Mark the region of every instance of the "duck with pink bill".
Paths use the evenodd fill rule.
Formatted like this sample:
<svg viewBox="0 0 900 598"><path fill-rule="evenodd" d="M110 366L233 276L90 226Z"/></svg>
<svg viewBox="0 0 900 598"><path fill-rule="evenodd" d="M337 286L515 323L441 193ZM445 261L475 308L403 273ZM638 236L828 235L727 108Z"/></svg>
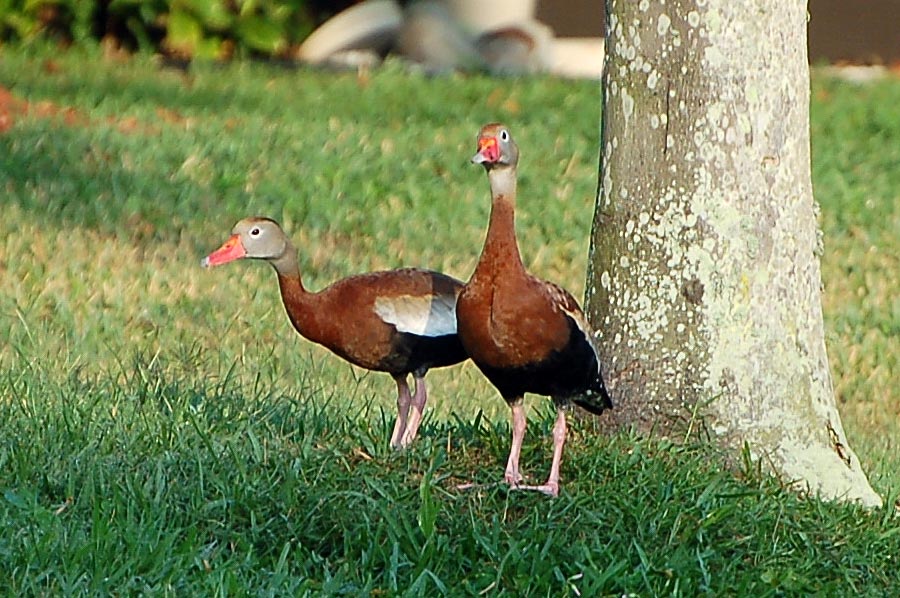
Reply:
<svg viewBox="0 0 900 598"><path fill-rule="evenodd" d="M425 376L429 369L454 365L468 358L457 335L455 305L463 283L451 277L431 270L408 268L359 274L342 279L317 292L307 290L302 282L297 251L278 223L270 218L250 217L238 222L222 246L202 260L203 267L212 267L243 259L266 260L275 270L286 313L295 330L306 339L323 346L350 363L364 369L389 373L396 381L398 414L390 441L391 446L396 448L408 446L416 438L427 400ZM415 382L415 389L412 394L407 381L411 373Z"/></svg>

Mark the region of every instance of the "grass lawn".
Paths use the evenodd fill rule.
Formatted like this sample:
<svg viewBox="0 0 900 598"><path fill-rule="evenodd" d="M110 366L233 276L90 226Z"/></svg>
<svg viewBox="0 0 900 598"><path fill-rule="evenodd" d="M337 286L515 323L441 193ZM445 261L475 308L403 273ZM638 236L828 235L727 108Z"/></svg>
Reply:
<svg viewBox="0 0 900 598"><path fill-rule="evenodd" d="M353 368L294 334L283 312L273 274L265 264L241 263L205 272L198 261L226 238L235 220L252 213L278 218L298 245L306 284L314 290L350 273L400 266L425 266L467 280L481 247L490 204L483 170L468 163L479 126L492 119L509 123L523 151L517 232L529 268L581 296L597 175L599 87L596 82L407 75L396 65L365 74L300 71L245 64L169 71L148 59L0 47L0 450L0 591L7 595L618 596L625 595L880 596L900 594L900 522L894 509L900 490L900 142L900 78L859 86L814 76L812 109L813 175L826 245L823 268L828 349L845 428L886 507L876 512L800 499L748 466L738 475L721 471L710 448L593 434L589 421L573 421L559 500L493 487L459 493L456 483L500 480L508 446L507 407L472 365L429 373L431 402L417 445L398 454L386 447L395 409L392 379ZM540 481L550 465L551 402L533 397L522 467Z"/></svg>

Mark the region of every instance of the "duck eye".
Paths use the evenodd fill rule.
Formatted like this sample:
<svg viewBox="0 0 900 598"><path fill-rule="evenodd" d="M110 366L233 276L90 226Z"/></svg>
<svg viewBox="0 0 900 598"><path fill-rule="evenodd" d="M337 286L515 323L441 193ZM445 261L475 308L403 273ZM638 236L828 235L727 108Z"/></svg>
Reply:
<svg viewBox="0 0 900 598"><path fill-rule="evenodd" d="M501 141L506 142L509 140L509 134L507 130L503 129L500 132L500 137Z"/></svg>
<svg viewBox="0 0 900 598"><path fill-rule="evenodd" d="M253 227L255 228L251 229L250 234L252 237L256 237L259 236L260 232L261 232L259 228L257 227Z"/></svg>

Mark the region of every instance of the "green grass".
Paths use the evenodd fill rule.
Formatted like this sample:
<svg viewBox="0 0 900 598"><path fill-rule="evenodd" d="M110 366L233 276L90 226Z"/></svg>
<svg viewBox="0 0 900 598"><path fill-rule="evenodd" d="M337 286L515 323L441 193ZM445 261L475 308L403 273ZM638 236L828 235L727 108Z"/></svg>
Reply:
<svg viewBox="0 0 900 598"><path fill-rule="evenodd" d="M0 84L30 105L0 137L0 372L0 589L8 595L495 595L500 596L893 595L900 589L900 523L892 510L900 491L898 359L900 187L900 80L859 87L818 77L813 80L813 175L827 247L823 262L827 338L839 403L850 440L888 506L876 512L803 500L748 467L738 476L720 470L710 448L592 434L590 422L575 420L564 463L562 496L554 501L489 485L500 478L508 446L507 408L471 365L429 373L432 402L417 446L398 455L385 447L395 408L390 377L359 371L296 336L284 316L269 267L243 263L204 272L198 260L225 240L234 221L251 213L279 218L297 242L307 284L314 289L349 273L405 265L428 266L467 279L480 249L489 206L483 172L468 163L479 126L490 119L508 122L524 147L518 236L530 268L581 295L597 175L598 87L595 82L406 75L396 64L368 75L287 70L256 65L207 66L186 73L162 69L148 60L0 48ZM533 398L522 467L536 480L547 474L552 413L547 401ZM473 479L486 487L459 493L456 484Z"/></svg>
<svg viewBox="0 0 900 598"><path fill-rule="evenodd" d="M821 223L826 241L822 264L825 289L823 301L826 323L826 339L839 405L847 431L868 472L882 491L897 487L900 480L900 386L900 283L900 236L900 143L900 113L895 109L900 101L900 80L894 78L870 85L858 86L827 79L814 80L811 118L813 182L816 195L822 207Z"/></svg>

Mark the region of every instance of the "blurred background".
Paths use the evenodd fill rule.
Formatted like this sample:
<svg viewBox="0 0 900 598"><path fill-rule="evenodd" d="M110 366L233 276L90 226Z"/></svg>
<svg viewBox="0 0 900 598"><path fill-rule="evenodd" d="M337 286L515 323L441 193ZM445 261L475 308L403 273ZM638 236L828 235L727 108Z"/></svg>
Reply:
<svg viewBox="0 0 900 598"><path fill-rule="evenodd" d="M65 44L102 41L108 49L153 52L175 62L197 59L267 58L291 62L356 68L374 66L389 55L399 55L431 72L451 70L485 71L497 74L551 72L562 75L596 77L601 67L604 20L604 0L491 0L367 0L363 2L316 0L9 0L0 3L0 41L13 43L47 39ZM816 0L810 3L809 49L811 63L896 66L900 63L900 0L870 0L863 2Z"/></svg>
<svg viewBox="0 0 900 598"><path fill-rule="evenodd" d="M809 4L810 19L809 28L809 49L811 62L852 62L878 64L900 62L900 0L868 0L861 2L847 2L843 0L812 0ZM537 3L537 18L548 23L560 37L599 37L603 35L603 21L591 16L599 11L604 12L603 0L570 0L563 2L544 0Z"/></svg>

